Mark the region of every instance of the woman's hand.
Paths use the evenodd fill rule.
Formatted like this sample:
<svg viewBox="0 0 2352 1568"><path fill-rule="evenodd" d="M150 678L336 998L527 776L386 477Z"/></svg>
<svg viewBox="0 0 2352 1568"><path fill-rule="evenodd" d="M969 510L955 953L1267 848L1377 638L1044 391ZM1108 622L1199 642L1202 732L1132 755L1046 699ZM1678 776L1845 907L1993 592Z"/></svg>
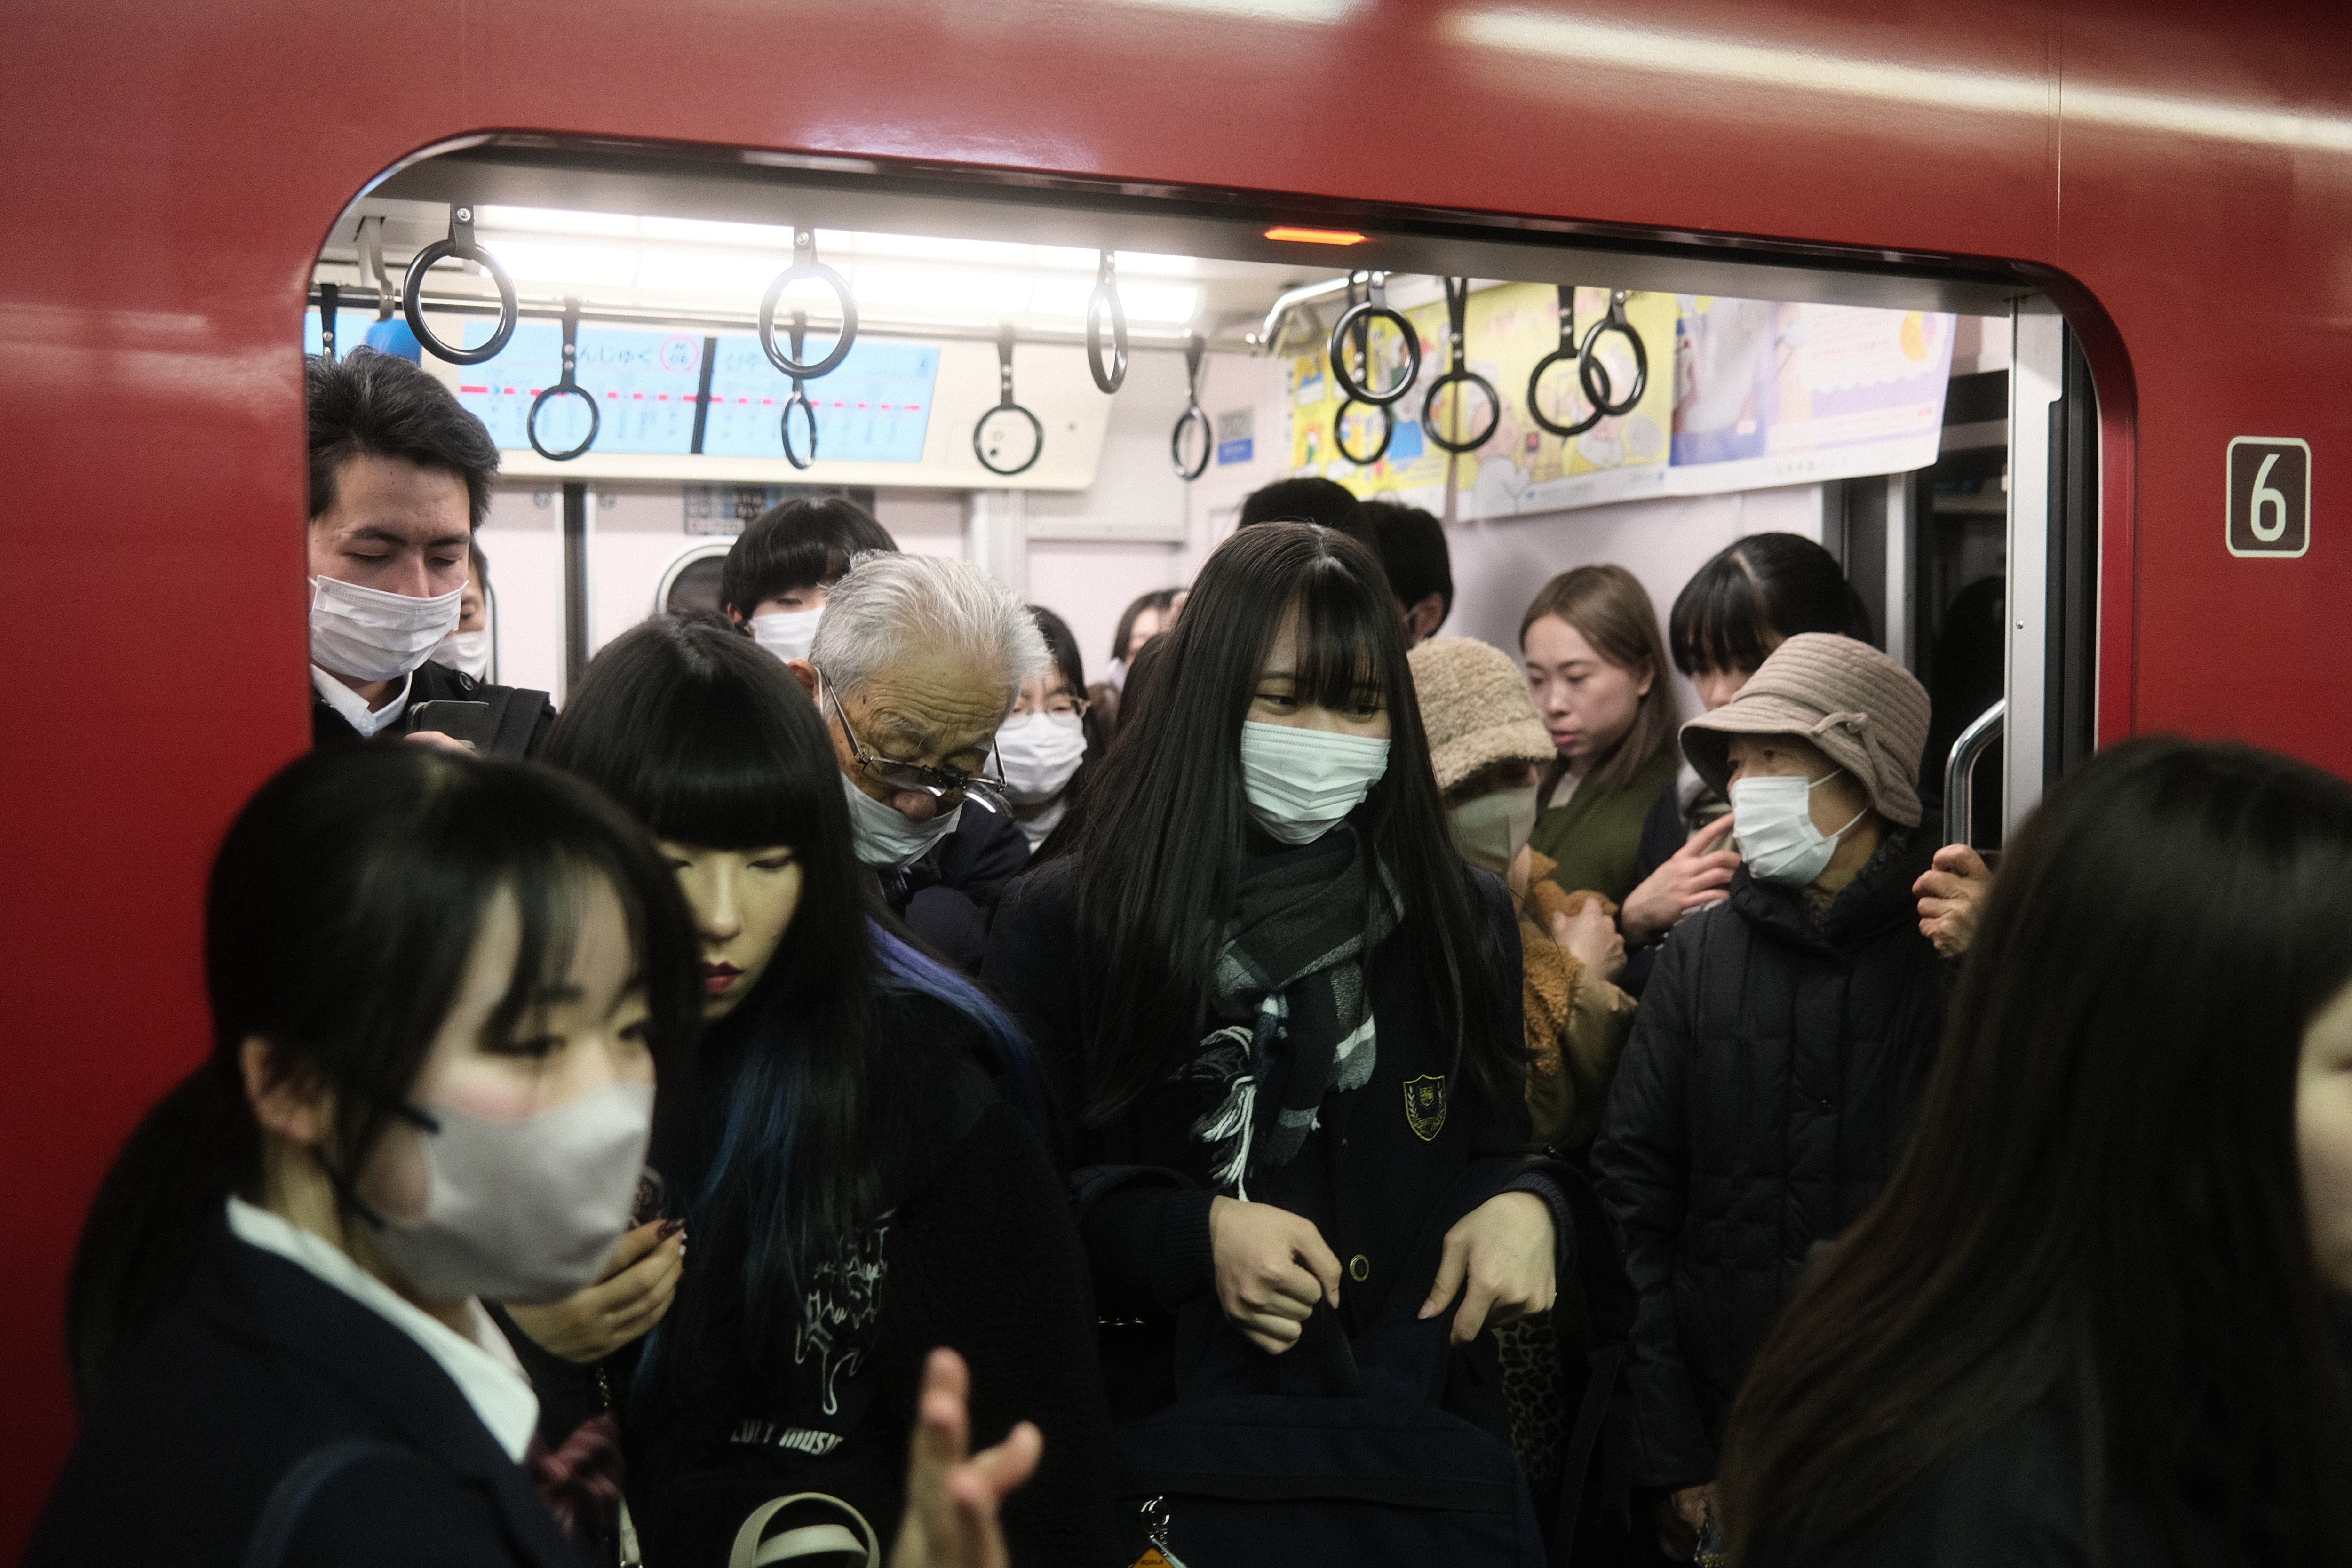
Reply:
<svg viewBox="0 0 2352 1568"><path fill-rule="evenodd" d="M1970 945L1982 905L1991 888L1993 874L1975 849L1965 843L1941 847L1933 857L1932 868L1916 879L1912 890L1919 900L1920 931L1929 938L1939 953L1950 958L1965 952Z"/></svg>
<svg viewBox="0 0 2352 1568"><path fill-rule="evenodd" d="M997 1513L1004 1499L1031 1478L1042 1455L1042 1436L1036 1426L1024 1420L996 1447L969 1458L968 1368L955 1351L938 1348L928 1360L909 1451L905 1511L889 1559L890 1568L1008 1568L1009 1555Z"/></svg>
<svg viewBox="0 0 2352 1568"><path fill-rule="evenodd" d="M1225 1316L1247 1339L1269 1354L1279 1354L1296 1343L1318 1300L1338 1307L1341 1272L1339 1261L1312 1222L1278 1207L1218 1196L1213 1200L1210 1220L1216 1293Z"/></svg>
<svg viewBox="0 0 2352 1568"><path fill-rule="evenodd" d="M508 1314L536 1343L560 1357L581 1363L597 1362L651 1330L666 1313L674 1300L685 1254L683 1220L652 1221L623 1235L597 1282L562 1300L541 1306L506 1304Z"/></svg>
<svg viewBox="0 0 2352 1568"><path fill-rule="evenodd" d="M1658 1502L1654 1519L1661 1552L1672 1561L1685 1562L1693 1559L1703 1528L1718 1503L1717 1483L1710 1482L1676 1491Z"/></svg>
<svg viewBox="0 0 2352 1568"><path fill-rule="evenodd" d="M1549 1205L1533 1193L1507 1192L1488 1200L1448 1230L1434 1285L1417 1315L1424 1321L1444 1310L1458 1293L1465 1297L1452 1324L1453 1343L1468 1344L1489 1322L1499 1323L1550 1310L1555 1300L1556 1234Z"/></svg>
<svg viewBox="0 0 2352 1568"><path fill-rule="evenodd" d="M1727 898L1725 890L1740 861L1738 853L1723 847L1735 819L1727 813L1693 833L1687 842L1627 896L1620 914L1626 941L1636 947L1654 942L1691 911Z"/></svg>
<svg viewBox="0 0 2352 1568"><path fill-rule="evenodd" d="M1555 913L1549 923L1554 942L1602 980L1614 983L1622 973L1627 964L1624 940L1613 920L1605 912L1603 901L1598 896L1587 895L1573 913Z"/></svg>

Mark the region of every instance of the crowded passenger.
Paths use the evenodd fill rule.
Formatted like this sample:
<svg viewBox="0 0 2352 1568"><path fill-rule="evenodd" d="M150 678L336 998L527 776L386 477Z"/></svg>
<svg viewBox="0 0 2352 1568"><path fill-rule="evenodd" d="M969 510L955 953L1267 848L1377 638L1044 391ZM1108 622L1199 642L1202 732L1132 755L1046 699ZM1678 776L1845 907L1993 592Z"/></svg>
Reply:
<svg viewBox="0 0 2352 1568"><path fill-rule="evenodd" d="M214 1025L210 1057L147 1116L110 1172L87 1222L71 1287L68 1349L87 1423L27 1558L40 1565L146 1562L331 1563L400 1561L569 1565L579 1560L534 1485L537 1397L481 1301L558 1300L593 1279L629 1222L653 1121L656 1062L675 1069L695 1032L693 932L673 879L634 826L583 786L541 771L403 747L328 747L284 769L238 814L217 855L205 900L205 973Z"/></svg>
<svg viewBox="0 0 2352 1568"><path fill-rule="evenodd" d="M1473 639L1442 638L1423 643L1409 655L1421 720L1455 846L1468 864L1505 879L1518 915L1528 1104L1536 1142L1561 1150L1580 1150L1597 1132L1611 1075L1633 1023L1633 1001L1613 984L1625 964L1623 946L1609 901L1590 891L1570 895L1551 880L1552 862L1529 848L1538 777L1555 755L1551 740L1535 710L1526 678L1506 653Z"/></svg>
<svg viewBox="0 0 2352 1568"><path fill-rule="evenodd" d="M1807 633L1784 639L1729 701L1683 726L1682 750L1709 787L1728 797L1741 861L1726 900L1686 917L1675 927L1643 996L1591 1156L1639 1300L1629 1360L1638 1485L1663 1494L1655 1511L1663 1546L1684 1558L1714 1517L1724 1417L1757 1344L1818 1247L1839 1237L1875 1198L1904 1149L1943 1019L1948 973L1919 926L1910 889L1934 849L1914 784L1928 719L1926 692L1906 669L1865 643L1843 636Z"/></svg>
<svg viewBox="0 0 2352 1568"><path fill-rule="evenodd" d="M977 1381L972 1421L988 1434L1029 1418L1047 1438L1040 1486L1007 1509L1006 1533L1024 1563L1099 1563L1108 1540L1107 1422L1084 1301L1084 1261L1055 1173L1043 1152L1044 1102L1025 1041L969 983L890 934L853 846L849 815L826 727L787 670L717 622L667 616L641 625L600 652L548 742L547 760L586 779L646 823L685 893L700 942L704 1029L688 1117L667 1125L656 1152L694 1245L674 1310L644 1344L626 1414L631 1500L648 1561L721 1568L744 1521L772 1499L814 1491L846 1501L870 1522L897 1518L916 1389L931 1346L955 1344Z"/></svg>
<svg viewBox="0 0 2352 1568"><path fill-rule="evenodd" d="M1374 548L1391 587L1409 649L1434 636L1451 612L1454 590L1449 551L1442 523L1429 511L1383 499L1362 503Z"/></svg>
<svg viewBox="0 0 2352 1568"><path fill-rule="evenodd" d="M546 693L488 684L430 656L460 625L473 535L488 510L500 456L479 421L435 377L409 361L362 350L339 361L310 358L305 371L309 465L310 634L314 745L392 734L420 734L488 752L520 755L535 752L555 715Z"/></svg>
<svg viewBox="0 0 2352 1568"><path fill-rule="evenodd" d="M435 647L427 658L478 681L488 681L493 653L493 634L489 620L487 563L477 537L468 543L467 581L459 604L457 627Z"/></svg>
<svg viewBox="0 0 2352 1568"><path fill-rule="evenodd" d="M1274 523L1243 529L1209 557L1158 668L1054 855L1014 885L998 915L983 974L1034 1040L1072 1122L1063 1157L1077 1176L1097 1311L1150 1329L1105 1354L1123 1415L1142 1414L1181 1393L1267 1392L1319 1306L1360 1344L1396 1343L1444 1368L1444 1404L1507 1442L1490 1327L1551 1305L1563 1225L1551 1167L1529 1160L1515 918L1498 880L1469 870L1454 847L1417 711L1396 616L1376 560L1352 538L1310 524Z"/></svg>
<svg viewBox="0 0 2352 1568"><path fill-rule="evenodd" d="M1552 878L1564 891L1595 891L1622 905L1635 888L1642 824L1677 771L1674 746L1676 704L1654 608L1637 578L1618 565L1573 568L1549 582L1526 610L1520 630L1521 651L1535 700L1555 751L1538 784L1538 816L1529 843L1555 864Z"/></svg>
<svg viewBox="0 0 2352 1568"><path fill-rule="evenodd" d="M761 513L740 534L723 561L719 599L727 616L782 661L808 658L830 590L860 552L898 551L895 540L868 511L844 497L819 497L789 500Z"/></svg>
<svg viewBox="0 0 2352 1568"><path fill-rule="evenodd" d="M1880 1200L1798 1280L1733 1405L1722 1451L1720 1518L1738 1560L1762 1567L2006 1563L2342 1563L2352 1548L2352 1400L2347 1400L2344 1302L2352 1293L2352 788L2315 768L2241 747L2153 739L2097 754L2056 787L2011 842L1962 976L1914 1141Z"/></svg>
<svg viewBox="0 0 2352 1568"><path fill-rule="evenodd" d="M1115 734L1119 710L1134 658L1143 647L1172 627L1185 597L1184 590L1168 587L1140 595L1127 606L1117 626L1104 679L1089 687L1086 692L1093 722L1101 744L1108 746Z"/></svg>
<svg viewBox="0 0 2352 1568"><path fill-rule="evenodd" d="M1003 788L995 739L1026 680L1045 675L1051 662L1034 620L1020 600L977 568L964 563L891 552L859 555L829 592L809 658L788 661L832 731L856 857L878 877L888 908L950 963L976 969L1001 889L1031 857L1030 842L993 793Z"/></svg>
<svg viewBox="0 0 2352 1568"><path fill-rule="evenodd" d="M1343 486L1332 480L1315 477L1301 477L1276 480L1247 495L1237 512L1237 530L1272 521L1315 522L1347 535L1377 553L1377 547L1363 502Z"/></svg>
<svg viewBox="0 0 2352 1568"><path fill-rule="evenodd" d="M998 751L1013 817L1034 851L1066 817L1072 799L1083 785L1085 766L1103 751L1090 718L1083 666L1076 639L1066 623L1052 611L1034 605L1029 608L1050 655L1048 671L1024 681L1012 715L998 731Z"/></svg>

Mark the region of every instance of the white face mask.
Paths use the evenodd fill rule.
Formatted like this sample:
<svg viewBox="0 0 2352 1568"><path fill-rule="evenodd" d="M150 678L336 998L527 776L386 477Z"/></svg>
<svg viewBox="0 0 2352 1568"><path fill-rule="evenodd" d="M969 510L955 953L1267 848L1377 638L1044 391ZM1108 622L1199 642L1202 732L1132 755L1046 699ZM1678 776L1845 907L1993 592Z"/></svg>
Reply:
<svg viewBox="0 0 2352 1568"><path fill-rule="evenodd" d="M1469 864L1503 876L1531 835L1538 813L1538 784L1533 784L1495 791L1450 808L1449 818L1456 849Z"/></svg>
<svg viewBox="0 0 2352 1568"><path fill-rule="evenodd" d="M1734 839L1753 879L1794 888L1809 885L1822 874L1835 853L1837 839L1866 814L1867 807L1833 834L1824 836L1810 817L1811 791L1845 770L1839 769L1815 782L1797 776L1746 778L1731 783L1728 793L1735 819Z"/></svg>
<svg viewBox="0 0 2352 1568"><path fill-rule="evenodd" d="M748 624L755 640L782 661L808 658L819 620L824 612L823 605L809 610L771 612L752 616Z"/></svg>
<svg viewBox="0 0 2352 1568"><path fill-rule="evenodd" d="M458 625L463 585L433 598L420 598L372 589L329 577L313 577L313 597L310 614L311 662L329 671L363 681L397 679L413 672Z"/></svg>
<svg viewBox="0 0 2352 1568"><path fill-rule="evenodd" d="M1114 691L1123 692L1123 687L1128 670L1127 661L1122 658L1114 658L1108 661L1104 679Z"/></svg>
<svg viewBox="0 0 2352 1568"><path fill-rule="evenodd" d="M1244 722L1239 752L1247 805L1252 820L1270 837L1286 845L1304 845L1318 837L1354 809L1385 773L1390 741L1250 721Z"/></svg>
<svg viewBox="0 0 2352 1568"><path fill-rule="evenodd" d="M491 651L490 630L485 627L469 632L452 632L433 648L429 656L429 660L466 674L478 680L486 679Z"/></svg>
<svg viewBox="0 0 2352 1568"><path fill-rule="evenodd" d="M914 821L891 805L864 794L845 773L841 780L849 803L855 854L861 862L877 868L902 868L919 858L957 827L963 804L922 822Z"/></svg>
<svg viewBox="0 0 2352 1568"><path fill-rule="evenodd" d="M592 1283L630 1223L650 1133L655 1091L651 1084L615 1084L515 1122L493 1121L439 1105L421 1108L435 1127L416 1133L429 1183L425 1215L413 1225L388 1219L370 1233L370 1240L408 1282L427 1298L449 1300L470 1295L530 1303L556 1301Z"/></svg>
<svg viewBox="0 0 2352 1568"><path fill-rule="evenodd" d="M1017 805L1036 805L1051 801L1065 789L1085 757L1086 742L1081 715L1055 715L1042 712L1011 718L999 729L996 744L1009 798Z"/></svg>

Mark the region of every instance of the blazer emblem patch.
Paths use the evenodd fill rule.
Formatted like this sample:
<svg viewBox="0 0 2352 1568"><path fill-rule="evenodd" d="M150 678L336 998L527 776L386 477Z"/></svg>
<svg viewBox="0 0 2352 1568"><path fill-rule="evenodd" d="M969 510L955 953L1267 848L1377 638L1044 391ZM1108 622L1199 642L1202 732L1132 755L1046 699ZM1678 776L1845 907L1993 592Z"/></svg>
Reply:
<svg viewBox="0 0 2352 1568"><path fill-rule="evenodd" d="M1408 1123L1413 1133L1424 1142L1433 1142L1442 1131L1446 1118L1448 1102L1446 1080L1444 1075L1427 1075L1406 1081L1402 1086Z"/></svg>

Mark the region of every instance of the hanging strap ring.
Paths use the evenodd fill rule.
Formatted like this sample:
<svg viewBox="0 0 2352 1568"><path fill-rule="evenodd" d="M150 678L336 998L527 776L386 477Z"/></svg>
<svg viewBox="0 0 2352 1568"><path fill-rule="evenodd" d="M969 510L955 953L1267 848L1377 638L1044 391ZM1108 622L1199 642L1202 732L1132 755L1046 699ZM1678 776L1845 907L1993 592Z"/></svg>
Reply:
<svg viewBox="0 0 2352 1568"><path fill-rule="evenodd" d="M817 455L818 435L814 406L806 395L804 382L794 378L791 395L785 401L780 417L780 438L784 457L797 469L806 469L813 466ZM804 458L795 447L791 428L791 418L795 406L803 411L807 433L807 454ZM793 356L797 360L803 352L806 323L805 312L794 311L792 319L791 342Z"/></svg>
<svg viewBox="0 0 2352 1568"><path fill-rule="evenodd" d="M1421 351L1418 331L1403 315L1385 303L1385 273L1366 273L1367 298L1350 306L1334 324L1328 343L1328 359L1333 378L1349 401L1385 405L1398 401L1415 384L1421 366ZM1393 387L1376 392L1360 384L1347 366L1346 341L1352 331L1365 361L1363 375L1370 378L1369 331L1373 321L1389 321L1402 337L1406 353L1404 370Z"/></svg>
<svg viewBox="0 0 2352 1568"><path fill-rule="evenodd" d="M1559 286L1559 347L1536 363L1528 384L1527 404L1529 415L1542 429L1568 440L1592 429L1604 416L1601 407L1596 403L1584 419L1566 426L1556 422L1543 413L1538 391L1545 373L1555 364L1580 363L1580 356L1575 331L1574 287ZM1596 359L1590 363L1605 401L1611 384L1606 367Z"/></svg>
<svg viewBox="0 0 2352 1568"><path fill-rule="evenodd" d="M1580 353L1580 381L1593 409L1605 416L1619 416L1633 411L1645 392L1648 368L1645 346L1640 334L1631 324L1626 313L1627 290L1612 290L1609 312L1586 333ZM1594 353L1601 336L1612 331L1624 336L1632 347L1636 369L1632 389L1622 400L1613 402L1609 396L1612 384Z"/></svg>
<svg viewBox="0 0 2352 1568"><path fill-rule="evenodd" d="M1349 397L1334 413L1332 433L1334 448L1344 458L1360 467L1367 467L1380 460L1386 453L1393 438L1396 422L1393 409L1387 403L1373 403L1359 397ZM1358 455L1347 447L1343 431L1349 408L1359 406L1377 409L1382 419L1382 433L1375 447L1369 454Z"/></svg>
<svg viewBox="0 0 2352 1568"><path fill-rule="evenodd" d="M337 320L340 305L340 286L332 282L321 282L319 287L321 330L322 357L330 365L337 361Z"/></svg>
<svg viewBox="0 0 2352 1568"><path fill-rule="evenodd" d="M1105 249L1100 255L1097 284L1089 297L1087 318L1087 363L1096 385L1106 395L1115 395L1122 386L1129 366L1128 322L1116 287L1113 252ZM1112 359L1107 371L1102 361L1101 321L1107 311L1112 330Z"/></svg>
<svg viewBox="0 0 2352 1568"><path fill-rule="evenodd" d="M852 349L858 327L858 314L849 285L838 271L816 260L813 231L795 227L793 238L794 263L772 280L761 300L758 320L758 340L767 358L782 374L793 380L816 379L836 369ZM775 342L775 316L782 293L793 280L814 277L834 290L841 308L842 322L832 350L814 365L785 355ZM800 352L795 339L794 356Z"/></svg>
<svg viewBox="0 0 2352 1568"><path fill-rule="evenodd" d="M1188 370L1188 403L1176 423L1171 437L1171 459L1177 476L1189 482L1200 479L1212 460L1215 446L1213 427L1199 401L1199 386L1205 345L1197 334L1188 337L1185 349ZM1200 451L1197 462L1188 463L1182 452L1187 430L1195 426L1200 432Z"/></svg>
<svg viewBox="0 0 2352 1568"><path fill-rule="evenodd" d="M1498 394L1490 380L1466 368L1465 323L1469 279L1447 278L1441 279L1445 291L1449 322L1447 371L1431 384L1422 405L1421 423L1427 440L1444 451L1455 454L1471 452L1485 445L1498 428L1502 411ZM1451 439L1438 431L1434 409L1440 393L1450 385L1478 388L1487 401L1487 419L1474 437L1462 440Z"/></svg>
<svg viewBox="0 0 2352 1568"><path fill-rule="evenodd" d="M541 390L534 399L526 421L526 433L531 447L543 458L558 462L574 460L591 449L601 428L601 411L595 395L576 384L576 342L579 300L567 299L562 324L562 361L559 383ZM553 398L569 394L584 401L591 417L587 435L574 447L567 450L552 450L541 441L537 430L537 422L544 406Z"/></svg>
<svg viewBox="0 0 2352 1568"><path fill-rule="evenodd" d="M448 363L471 365L494 358L509 342L520 318L514 285L504 268L492 254L479 247L474 237L474 210L468 204L453 206L449 237L418 250L406 270L402 291L403 314L421 346ZM476 262L488 273L499 292L500 312L497 327L484 345L471 350L452 347L436 337L425 324L420 300L425 277L433 265L450 258Z"/></svg>
<svg viewBox="0 0 2352 1568"><path fill-rule="evenodd" d="M1001 403L985 413L974 425L972 443L976 458L988 471L1008 477L1025 472L1042 458L1044 436L1042 423L1034 414L1013 400L1013 359L1014 338L1010 323L1000 327L997 342L1000 368ZM1000 415L1017 415L1027 421L1035 440L1030 456L1017 466L1003 467L992 458L982 437L991 421Z"/></svg>

